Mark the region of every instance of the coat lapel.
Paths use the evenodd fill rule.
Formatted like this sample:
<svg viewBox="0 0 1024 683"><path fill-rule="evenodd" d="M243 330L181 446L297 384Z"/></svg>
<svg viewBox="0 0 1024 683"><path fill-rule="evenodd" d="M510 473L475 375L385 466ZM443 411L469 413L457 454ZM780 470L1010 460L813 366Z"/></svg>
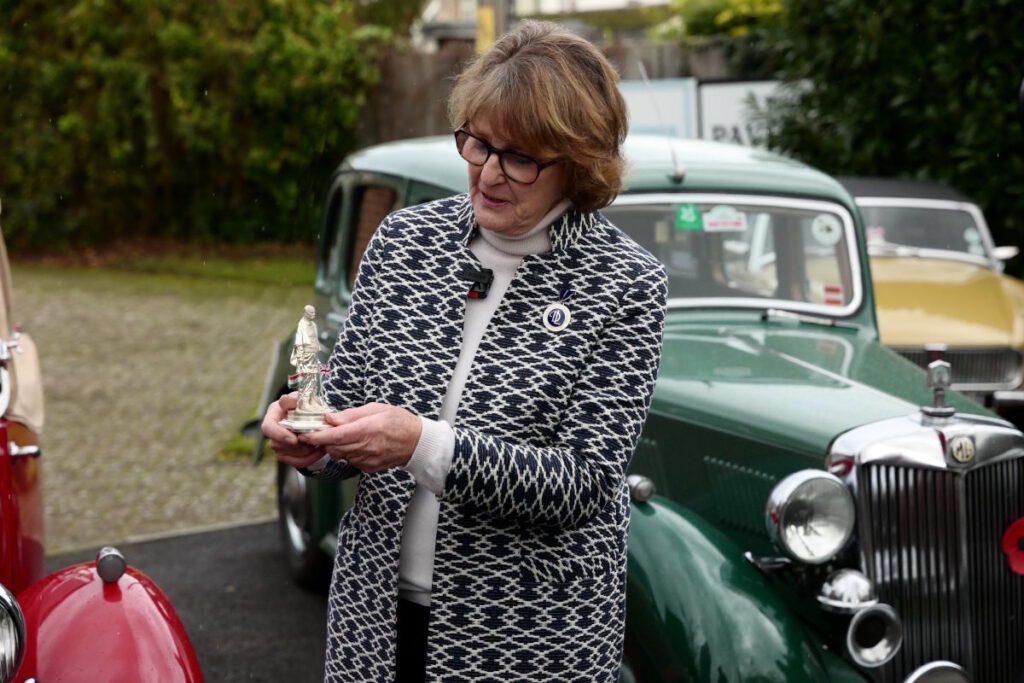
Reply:
<svg viewBox="0 0 1024 683"><path fill-rule="evenodd" d="M478 229L468 194L453 198L446 221L442 208L437 224L425 230L417 230L417 246L403 255L402 274L394 290L398 305L394 313L404 318L403 326L410 330L410 336L418 348L416 357L432 359L425 366L408 368L405 376L410 380L399 382L393 400L401 400L426 418L437 419L461 351L469 281L461 276L466 268L482 269L482 265L468 247ZM572 288L570 261L578 239L594 220L593 214L582 214L570 208L551 228L552 252L525 257L481 342L481 352L501 341L492 339L491 331L496 324L525 325L528 332L534 324L539 325L544 302L551 303L557 300L561 289Z"/></svg>

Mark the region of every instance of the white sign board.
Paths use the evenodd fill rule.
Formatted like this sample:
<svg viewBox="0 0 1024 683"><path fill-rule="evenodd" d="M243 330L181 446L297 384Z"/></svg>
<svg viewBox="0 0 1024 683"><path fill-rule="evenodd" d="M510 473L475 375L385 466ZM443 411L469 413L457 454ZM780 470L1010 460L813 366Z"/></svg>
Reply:
<svg viewBox="0 0 1024 683"><path fill-rule="evenodd" d="M705 139L761 147L766 146L766 130L762 122L756 120L751 105L763 110L768 99L780 96L778 81L743 81L741 82L703 83L699 84L700 136Z"/></svg>
<svg viewBox="0 0 1024 683"><path fill-rule="evenodd" d="M692 78L681 78L677 79L662 79L645 82L641 80L621 80L619 86L627 105L631 132L657 134L676 137L693 138L698 136L697 91L697 80Z"/></svg>

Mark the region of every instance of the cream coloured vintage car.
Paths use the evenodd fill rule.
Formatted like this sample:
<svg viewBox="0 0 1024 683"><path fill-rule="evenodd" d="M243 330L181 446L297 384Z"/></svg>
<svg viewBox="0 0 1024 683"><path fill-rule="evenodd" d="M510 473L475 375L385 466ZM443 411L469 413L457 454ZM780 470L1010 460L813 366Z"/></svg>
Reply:
<svg viewBox="0 0 1024 683"><path fill-rule="evenodd" d="M839 179L853 196L864 220L881 342L922 367L941 354L954 365L953 387L1020 423L1024 410L1024 283L1004 274L1004 263L1018 255L1017 246L995 246L981 209L970 199L944 185L917 181L848 177Z"/></svg>

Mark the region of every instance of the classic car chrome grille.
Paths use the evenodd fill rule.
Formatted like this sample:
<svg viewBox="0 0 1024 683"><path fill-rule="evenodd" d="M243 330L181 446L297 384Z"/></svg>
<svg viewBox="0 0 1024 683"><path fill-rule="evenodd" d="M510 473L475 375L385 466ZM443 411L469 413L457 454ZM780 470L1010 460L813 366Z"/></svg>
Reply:
<svg viewBox="0 0 1024 683"><path fill-rule="evenodd" d="M943 359L951 363L953 371L953 387L963 389L1007 390L1017 388L1022 382L1022 357L1019 351L1009 348L979 349L962 349L953 348L944 352ZM900 355L921 367L926 368L929 362L927 353L924 349L912 348L892 348Z"/></svg>
<svg viewBox="0 0 1024 683"><path fill-rule="evenodd" d="M1024 625L1020 618L1024 604L1024 577L1012 573L1000 545L1007 526L1024 515L1024 467L1020 458L980 467L967 473L877 464L863 466L857 477L863 522L861 538L867 573L876 585L881 600L892 605L904 620L904 645L893 661L879 670L879 680L897 682L928 660L947 659L961 664L971 675L971 680L992 683L1018 683L1024 679L1024 665L1019 644L1024 641Z"/></svg>

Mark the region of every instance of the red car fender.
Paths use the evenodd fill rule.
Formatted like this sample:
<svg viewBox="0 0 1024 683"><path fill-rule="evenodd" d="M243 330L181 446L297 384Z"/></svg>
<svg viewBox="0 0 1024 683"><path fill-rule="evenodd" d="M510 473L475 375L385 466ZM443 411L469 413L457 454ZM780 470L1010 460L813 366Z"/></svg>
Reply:
<svg viewBox="0 0 1024 683"><path fill-rule="evenodd" d="M202 683L202 677L197 659L183 625L167 597L155 583L144 574L130 567L116 583L104 583L97 573L95 562L88 562L66 568L41 579L16 596L25 616L26 634L25 656L15 681L33 677L45 683L117 682Z"/></svg>

